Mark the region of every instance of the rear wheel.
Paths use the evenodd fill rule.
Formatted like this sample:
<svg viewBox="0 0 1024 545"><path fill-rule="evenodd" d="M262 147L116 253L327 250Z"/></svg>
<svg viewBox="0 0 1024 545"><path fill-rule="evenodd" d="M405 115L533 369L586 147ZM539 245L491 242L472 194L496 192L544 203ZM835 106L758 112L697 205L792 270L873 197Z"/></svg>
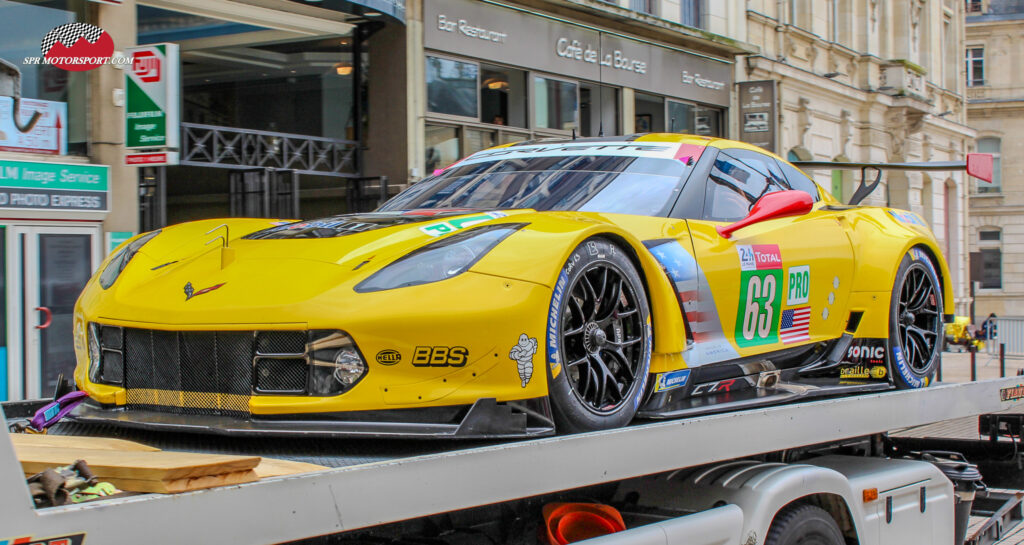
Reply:
<svg viewBox="0 0 1024 545"><path fill-rule="evenodd" d="M904 256L897 273L891 297L889 328L889 348L895 384L902 389L919 388L927 386L933 382L941 353L944 328L942 317L943 304L941 287L933 265L923 250L915 248Z"/></svg>
<svg viewBox="0 0 1024 545"><path fill-rule="evenodd" d="M765 540L765 545L844 545L845 541L841 531L835 521L828 512L814 505L807 504L789 506L780 511L771 524Z"/></svg>
<svg viewBox="0 0 1024 545"><path fill-rule="evenodd" d="M548 325L549 394L554 408L556 423L560 431L577 432L626 426L636 413L645 393L650 363L651 343L648 303L640 277L629 259L618 246L605 238L592 238L577 247L564 265L554 291Z"/></svg>

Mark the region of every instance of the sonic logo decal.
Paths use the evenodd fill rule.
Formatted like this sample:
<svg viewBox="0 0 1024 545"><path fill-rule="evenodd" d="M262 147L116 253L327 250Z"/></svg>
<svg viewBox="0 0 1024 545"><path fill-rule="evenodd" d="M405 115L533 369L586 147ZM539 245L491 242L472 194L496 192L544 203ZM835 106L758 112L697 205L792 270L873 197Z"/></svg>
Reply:
<svg viewBox="0 0 1024 545"><path fill-rule="evenodd" d="M530 338L524 332L520 336L517 344L510 349L509 359L516 361L518 368L518 372L522 387L525 388L532 378L533 370L533 357L537 351L538 343L536 338Z"/></svg>
<svg viewBox="0 0 1024 545"><path fill-rule="evenodd" d="M205 294L218 289L226 283L221 283L205 288L195 291L191 283L192 282L187 282L184 288L184 292L186 296L186 302L194 297Z"/></svg>

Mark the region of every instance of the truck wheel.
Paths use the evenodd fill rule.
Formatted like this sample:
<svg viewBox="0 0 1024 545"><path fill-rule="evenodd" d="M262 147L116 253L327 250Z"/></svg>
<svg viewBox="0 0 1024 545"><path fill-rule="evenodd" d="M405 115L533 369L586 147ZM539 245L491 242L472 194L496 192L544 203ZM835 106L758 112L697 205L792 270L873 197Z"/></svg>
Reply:
<svg viewBox="0 0 1024 545"><path fill-rule="evenodd" d="M925 253L916 247L902 258L891 294L888 347L895 385L901 389L922 388L933 382L941 353L941 341L944 335L942 291L933 265Z"/></svg>
<svg viewBox="0 0 1024 545"><path fill-rule="evenodd" d="M835 520L824 510L814 505L808 504L787 506L777 514L770 527L765 540L765 545L845 545L845 540Z"/></svg>
<svg viewBox="0 0 1024 545"><path fill-rule="evenodd" d="M570 433L620 427L629 423L637 411L645 393L651 356L651 330L648 303L641 278L624 251L606 238L592 238L579 245L568 258L556 282L548 318L547 343L549 393L558 430Z"/></svg>

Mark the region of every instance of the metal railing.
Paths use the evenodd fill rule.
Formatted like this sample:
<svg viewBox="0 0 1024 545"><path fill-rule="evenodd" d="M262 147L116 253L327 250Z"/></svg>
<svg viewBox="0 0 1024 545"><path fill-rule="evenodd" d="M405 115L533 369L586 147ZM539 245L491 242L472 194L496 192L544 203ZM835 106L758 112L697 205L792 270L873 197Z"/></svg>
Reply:
<svg viewBox="0 0 1024 545"><path fill-rule="evenodd" d="M996 332L994 338L985 340L985 353L998 356L1001 344L1005 345L1005 354L1009 357L1024 357L1024 318L995 318Z"/></svg>
<svg viewBox="0 0 1024 545"><path fill-rule="evenodd" d="M293 170L298 173L347 178L359 178L358 141L344 140L293 134L188 123L181 123L181 155L180 164L191 166L206 166L243 169L264 168Z"/></svg>

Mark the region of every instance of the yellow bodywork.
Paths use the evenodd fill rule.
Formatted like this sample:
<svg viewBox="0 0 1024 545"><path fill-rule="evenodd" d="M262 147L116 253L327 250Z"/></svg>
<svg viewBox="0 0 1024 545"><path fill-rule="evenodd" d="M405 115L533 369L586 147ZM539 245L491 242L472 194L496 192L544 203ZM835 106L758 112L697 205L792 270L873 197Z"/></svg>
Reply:
<svg viewBox="0 0 1024 545"><path fill-rule="evenodd" d="M650 373L657 374L688 367L687 331L676 288L643 242L671 238L695 257L711 290L722 330L739 358L783 349L782 341L745 347L735 342L741 298L738 245L778 245L783 268L810 266L809 305L811 309L809 337L802 345L840 337L852 312L864 313L855 337L888 338L889 298L901 259L913 246L925 249L943 281L945 313L953 313L948 269L933 235L927 228L902 222L881 208L831 206L840 204L824 191L810 214L766 221L737 231L730 240L715 233L716 222L584 212L505 211L507 215L484 223L526 223L525 227L508 237L463 274L440 282L359 294L352 288L388 264L437 239L420 230L424 223L400 225L333 238L290 240L247 240L242 236L274 225L270 219L237 219L201 221L169 227L143 246L109 289L103 289L94 276L80 297L75 308L76 384L99 403L122 405L127 401L124 388L90 382L86 324L93 323L171 331L342 330L351 335L370 370L349 392L335 396L251 395L247 404L253 415L319 413L470 404L483 397L506 401L547 396L546 350L536 350L533 378L524 387L509 352L523 333L543 345L552 291L563 264L575 247L592 236L609 237L628 250L644 281L651 309L654 342ZM465 347L469 356L463 367L414 367L408 364L417 346ZM764 151L742 143L679 135L650 135L639 140L725 148L736 147ZM199 289L223 283L221 288L187 300L181 290L187 282ZM396 350L402 359L396 364L377 364L376 354ZM226 231L206 234L221 224L228 224L226 245L205 243Z"/></svg>

